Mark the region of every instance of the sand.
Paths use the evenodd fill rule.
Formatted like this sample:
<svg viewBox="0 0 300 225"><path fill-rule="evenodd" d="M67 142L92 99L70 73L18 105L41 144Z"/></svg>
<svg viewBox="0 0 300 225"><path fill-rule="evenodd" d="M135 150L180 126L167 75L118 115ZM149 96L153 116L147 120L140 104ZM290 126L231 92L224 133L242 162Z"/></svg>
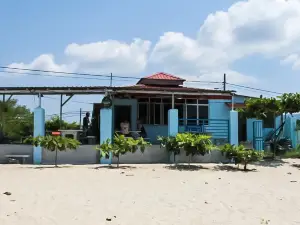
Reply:
<svg viewBox="0 0 300 225"><path fill-rule="evenodd" d="M249 166L258 170L252 172L226 171L227 166L212 164L203 164L203 168L197 168L193 171L181 170L174 170L164 167L167 165L132 165L118 169L99 168L95 169L99 165L89 166L66 166L56 169L44 167L13 165L0 165L0 225L69 225L100 225L104 224L139 225L161 224L176 225L199 225L203 224L208 225L214 224L227 225L248 225L265 224L292 225L300 224L300 170L291 164L300 164L300 160L290 160L284 162L266 166ZM10 192L12 195L5 195L4 192Z"/></svg>

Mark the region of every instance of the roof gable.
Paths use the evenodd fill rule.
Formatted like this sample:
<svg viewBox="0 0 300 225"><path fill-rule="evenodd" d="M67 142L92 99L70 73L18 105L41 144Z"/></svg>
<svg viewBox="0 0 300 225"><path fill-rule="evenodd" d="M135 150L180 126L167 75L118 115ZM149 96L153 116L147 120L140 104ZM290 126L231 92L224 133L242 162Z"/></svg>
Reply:
<svg viewBox="0 0 300 225"><path fill-rule="evenodd" d="M176 86L183 85L183 83L185 80L179 77L175 76L174 75L161 72L153 74L140 79L137 83L137 84L141 84L154 85L163 86L167 85Z"/></svg>

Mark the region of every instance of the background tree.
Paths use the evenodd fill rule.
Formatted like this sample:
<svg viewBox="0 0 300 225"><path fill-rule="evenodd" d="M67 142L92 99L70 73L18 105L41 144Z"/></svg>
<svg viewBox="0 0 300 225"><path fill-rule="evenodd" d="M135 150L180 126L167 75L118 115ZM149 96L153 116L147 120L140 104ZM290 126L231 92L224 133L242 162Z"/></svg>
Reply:
<svg viewBox="0 0 300 225"><path fill-rule="evenodd" d="M56 131L60 129L60 119L58 115L51 117L51 119L46 121L46 122L45 126L47 131ZM80 125L75 122L71 123L65 122L67 121L62 120L62 125L61 129L67 129L65 130L71 129L72 130L80 129Z"/></svg>
<svg viewBox="0 0 300 225"><path fill-rule="evenodd" d="M23 137L29 136L33 134L33 113L26 106L18 105L17 104L17 100L10 100L6 102L0 102L0 134L2 131L2 136L7 136L14 140L19 140Z"/></svg>

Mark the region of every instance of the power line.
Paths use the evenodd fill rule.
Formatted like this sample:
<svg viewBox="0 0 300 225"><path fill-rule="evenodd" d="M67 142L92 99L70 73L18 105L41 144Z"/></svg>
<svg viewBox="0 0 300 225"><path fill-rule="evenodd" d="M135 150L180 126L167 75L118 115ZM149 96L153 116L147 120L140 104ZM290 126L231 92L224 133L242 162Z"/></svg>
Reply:
<svg viewBox="0 0 300 225"><path fill-rule="evenodd" d="M5 66L0 66L0 68L5 69L15 70L28 71L34 72L51 73L59 74L74 75L78 77L76 77L59 75L55 75L55 76L47 74L38 74L28 73L13 71L0 71L0 72L11 73L24 74L28 75L41 76L62 77L66 78L85 79L107 80L112 80L112 77L124 79L141 79L141 77L136 77L130 76L132 77L126 76L112 76L112 74L107 75L103 74L80 73L70 72L56 71L46 70L30 69L13 67ZM254 90L268 93L277 94L283 94L283 93L257 88L241 85L229 83L226 82L226 76L224 73L224 80L223 82L213 81L199 81L193 80L187 81L185 82L193 83L197 83L218 84L223 84L223 86L226 90L226 84L237 87L245 88L250 90ZM94 78L95 77L106 77L106 79ZM87 77L82 77L83 76L89 76Z"/></svg>
<svg viewBox="0 0 300 225"><path fill-rule="evenodd" d="M47 73L64 74L68 75L83 76L87 76L102 77L106 77L111 79L112 75L112 73L108 74L98 74L84 73L70 72L56 71L48 70L30 69L22 68L12 67L4 66L0 66L1 70L2 69L19 70L24 71L38 72ZM139 79L141 78L135 77L118 76L114 76L114 77L121 78Z"/></svg>
<svg viewBox="0 0 300 225"><path fill-rule="evenodd" d="M244 88L252 90L263 91L261 92L266 92L274 94L279 94L279 95L283 94L283 93L271 91L263 89L255 88L247 86L235 84L229 83L227 83L227 84L232 86Z"/></svg>
<svg viewBox="0 0 300 225"><path fill-rule="evenodd" d="M90 104L88 105L92 104L93 106L94 103L87 102L83 102L74 100L71 99L70 101L72 102L84 104ZM43 97L45 98L55 100L59 100L57 98L46 96Z"/></svg>

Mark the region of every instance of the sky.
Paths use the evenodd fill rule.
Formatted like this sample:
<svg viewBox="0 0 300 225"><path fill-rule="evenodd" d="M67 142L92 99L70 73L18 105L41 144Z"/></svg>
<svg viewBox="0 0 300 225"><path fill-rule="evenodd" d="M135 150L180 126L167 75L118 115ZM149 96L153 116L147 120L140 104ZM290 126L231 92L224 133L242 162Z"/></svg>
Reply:
<svg viewBox="0 0 300 225"><path fill-rule="evenodd" d="M299 72L300 68L300 25L300 0L250 0L246 1L220 0L201 1L197 0L154 0L148 1L126 0L63 0L42 1L32 0L23 1L15 0L1 0L0 5L0 66L55 71L101 74L106 75L111 73L116 76L128 76L138 78L158 72L165 72L184 78L188 81L202 81L198 83L187 82L186 86L196 86L208 88L221 88L219 84L204 83L207 81L222 81L225 72L228 83L276 92L297 92L300 82ZM0 69L0 86L92 86L109 85L109 80L102 80L62 77L49 73L45 76L25 74L21 71ZM64 106L64 119L78 121L80 108L84 111L92 111L92 102L99 102L103 96L75 96ZM48 117L59 112L59 96L42 99ZM256 96L261 94L269 98L277 94L230 85L226 88L235 90L239 93ZM37 97L31 96L18 97L19 103L33 109L38 105ZM137 79L124 80L115 78L113 82L114 87L136 83Z"/></svg>

